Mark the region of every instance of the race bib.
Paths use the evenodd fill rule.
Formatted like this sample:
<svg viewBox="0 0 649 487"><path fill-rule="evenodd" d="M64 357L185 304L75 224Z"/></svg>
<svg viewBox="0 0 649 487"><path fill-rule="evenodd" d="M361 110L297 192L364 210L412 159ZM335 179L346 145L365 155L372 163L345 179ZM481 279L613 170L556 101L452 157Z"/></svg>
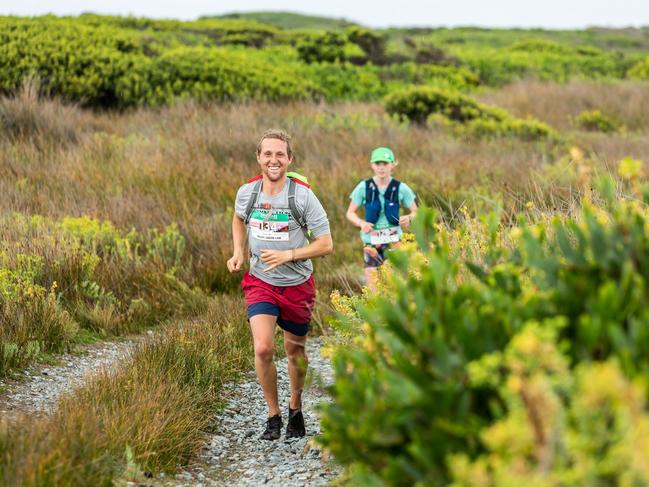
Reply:
<svg viewBox="0 0 649 487"><path fill-rule="evenodd" d="M252 214L249 223L251 236L259 240L266 241L289 241L289 215L286 213L273 212L265 210L255 210Z"/></svg>
<svg viewBox="0 0 649 487"><path fill-rule="evenodd" d="M384 228L386 229L372 230L370 233L370 240L371 244L375 245L384 244L395 243L399 241L398 227Z"/></svg>

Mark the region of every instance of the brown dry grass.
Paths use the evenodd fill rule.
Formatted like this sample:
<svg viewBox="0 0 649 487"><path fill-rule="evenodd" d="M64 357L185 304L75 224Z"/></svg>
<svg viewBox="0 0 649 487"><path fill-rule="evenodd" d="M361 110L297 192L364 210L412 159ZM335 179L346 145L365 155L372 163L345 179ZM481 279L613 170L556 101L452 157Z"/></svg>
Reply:
<svg viewBox="0 0 649 487"><path fill-rule="evenodd" d="M483 101L503 107L518 117L533 116L563 131L575 129L573 121L583 111L599 110L607 116L622 124L632 131L647 131L649 127L649 84L641 82L620 82L612 83L585 81L574 81L564 84L528 80L514 83L495 91L488 92L477 97Z"/></svg>
<svg viewBox="0 0 649 487"><path fill-rule="evenodd" d="M599 134L568 132L565 118L602 99L624 116L627 124L646 117L649 104L639 103L646 95L640 84L607 85L575 82L565 85L524 82L484 96L521 116L529 113L563 127L567 144L521 142L510 138L458 138L440 129L410 126L389 119L379 104L249 104L218 106L188 102L157 110L142 109L124 113L79 111L53 101L25 99L30 111L49 121L44 125L55 128L54 112L63 126L74 127L74 137L44 136L37 124L25 124L26 129L0 138L0 213L42 214L53 218L84 215L110 221L123 231L133 227L142 232L176 222L187 242L187 265L182 274L183 281L209 290L226 292L238 289L240 276L228 274L224 265L231 252L230 226L234 196L239 185L259 170L254 155L258 135L270 126L283 127L293 134L297 153L294 168L308 176L330 217L336 252L315 265L324 290L344 286L355 287L355 276L360 274L361 249L356 230L344 218L349 195L356 183L372 174L366 160L373 146L392 145L400 161L394 176L409 183L417 192L421 202L438 207L449 220L463 204L478 212L502 206L508 222L531 201L537 208L558 211L570 208L578 194L575 188L574 167L567 156L570 145L581 146L600 171L614 172L618 161L626 156L649 161L649 139L637 133ZM145 292L148 278L136 269L120 268L120 272L106 272L106 288L127 288ZM102 329L110 325L113 317L109 308L90 309L84 319ZM171 288L162 295L171 296L180 289Z"/></svg>

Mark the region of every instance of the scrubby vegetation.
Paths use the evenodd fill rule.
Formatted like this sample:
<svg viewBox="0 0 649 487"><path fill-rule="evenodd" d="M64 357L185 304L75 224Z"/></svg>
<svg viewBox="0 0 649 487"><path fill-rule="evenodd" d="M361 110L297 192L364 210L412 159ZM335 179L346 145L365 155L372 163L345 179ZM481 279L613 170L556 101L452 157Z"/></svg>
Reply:
<svg viewBox="0 0 649 487"><path fill-rule="evenodd" d="M512 31L481 32L477 30L397 30L377 31L353 25L345 27L326 25L318 29L311 26L295 30L252 20L250 16L231 18L206 18L191 22L83 15L77 18L59 18L48 16L36 18L0 17L0 92L10 94L19 89L26 79L38 78L43 93L93 107L121 107L168 104L186 98L209 101L313 99L342 100L376 100L392 91L413 85L428 84L431 78L441 78L454 88L469 90L477 85L496 86L519 79L532 78L564 82L576 78L599 79L647 78L643 74L649 48L631 32L562 32L554 33L539 31L514 35ZM353 79L374 79L351 90L340 86L348 71ZM463 78L471 82L456 83Z"/></svg>
<svg viewBox="0 0 649 487"><path fill-rule="evenodd" d="M192 320L173 323L155 337L141 343L117 373L104 372L63 400L51 417L37 419L24 417L15 419L12 425L0 424L0 484L7 486L56 486L107 485L148 482L145 475L161 471L172 472L177 465L186 463L203 445L203 432L211 425L215 409L222 404L221 389L224 384L235 379L240 371L251 366L249 334L245 326L244 311L238 300L225 296L212 301L206 311Z"/></svg>
<svg viewBox="0 0 649 487"><path fill-rule="evenodd" d="M445 485L606 485L647 483L646 331L646 199L644 162L649 160L649 98L644 70L649 46L645 29L571 31L456 29L373 29L292 16L284 25L272 17L206 18L192 22L83 15L76 18L0 18L0 376L51 353L68 349L85 336L109 337L157 326L156 338L141 345L124 371L101 376L61 403L53 419L22 419L0 428L0 483L38 485L110 484L134 480L144 471L172 470L195 452L219 398L220 385L248 366L251 356L237 276L227 273L233 200L238 186L259 170L253 156L258 135L271 126L287 128L296 143L295 169L309 177L330 218L337 252L315 264L320 296L314 324L321 327L331 313L328 295L342 314L333 346L338 378L326 413L324 442L346 466L354 483ZM361 246L344 215L354 183L369 176L368 153L379 144L393 147L400 163L394 175L415 188L420 203L436 210L421 212L412 240L394 255L380 295L360 294ZM595 175L614 175L613 183L596 188Z"/></svg>
<svg viewBox="0 0 649 487"><path fill-rule="evenodd" d="M523 120L513 118L505 111L496 107L487 106L461 94L428 87L408 89L394 92L386 98L386 112L420 124L426 121L430 121L452 126L460 133L465 132L481 135L515 136L530 140L542 138L558 139L558 135L548 126L536 120L531 119Z"/></svg>
<svg viewBox="0 0 649 487"><path fill-rule="evenodd" d="M333 403L324 406L323 441L342 463L349 465L353 483L400 485L556 485L569 484L600 485L643 484L649 482L648 470L649 446L643 436L648 424L645 380L649 363L646 348L647 290L645 284L648 234L646 200L617 198L612 179L603 179L594 203L587 192L580 214L541 216L532 221L522 216L516 226L503 226L497 212L478 219L467 214L453 226L437 221L434 212L422 211L415 226L413 242L394 252L380 292L361 298L334 297L347 340L335 348L336 379ZM627 181L618 190L646 199L647 188L639 183L640 163L628 159L620 164L620 174Z"/></svg>
<svg viewBox="0 0 649 487"><path fill-rule="evenodd" d="M590 111L587 111L580 113L576 120L577 125L585 130L607 132L613 132L619 129L618 125L615 122L598 110L594 110Z"/></svg>

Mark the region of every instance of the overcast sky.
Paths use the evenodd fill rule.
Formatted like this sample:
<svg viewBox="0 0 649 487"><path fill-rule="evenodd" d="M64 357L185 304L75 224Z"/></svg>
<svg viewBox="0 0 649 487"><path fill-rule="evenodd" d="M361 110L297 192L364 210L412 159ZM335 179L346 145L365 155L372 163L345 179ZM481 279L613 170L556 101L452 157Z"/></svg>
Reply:
<svg viewBox="0 0 649 487"><path fill-rule="evenodd" d="M258 10L271 11L283 10L345 18L370 26L378 27L395 26L446 26L469 25L496 27L521 27L578 28L590 26L636 26L649 25L649 0L443 0L374 0L330 0L322 1L253 0L223 1L193 0L174 1L162 0L59 0L55 2L40 0L0 0L0 14L37 15L48 13L60 15L76 15L83 12L142 16L156 18L194 19L202 15Z"/></svg>

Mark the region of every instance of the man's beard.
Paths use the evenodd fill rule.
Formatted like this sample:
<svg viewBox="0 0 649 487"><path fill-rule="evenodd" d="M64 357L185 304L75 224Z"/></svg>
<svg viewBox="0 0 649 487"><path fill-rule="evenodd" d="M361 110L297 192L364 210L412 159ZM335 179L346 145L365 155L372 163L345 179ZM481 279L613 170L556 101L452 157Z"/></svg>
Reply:
<svg viewBox="0 0 649 487"><path fill-rule="evenodd" d="M266 177L271 181L275 182L282 178L286 173L286 170L280 170L280 172L276 175L278 176L273 176L270 171L267 168L265 172Z"/></svg>

